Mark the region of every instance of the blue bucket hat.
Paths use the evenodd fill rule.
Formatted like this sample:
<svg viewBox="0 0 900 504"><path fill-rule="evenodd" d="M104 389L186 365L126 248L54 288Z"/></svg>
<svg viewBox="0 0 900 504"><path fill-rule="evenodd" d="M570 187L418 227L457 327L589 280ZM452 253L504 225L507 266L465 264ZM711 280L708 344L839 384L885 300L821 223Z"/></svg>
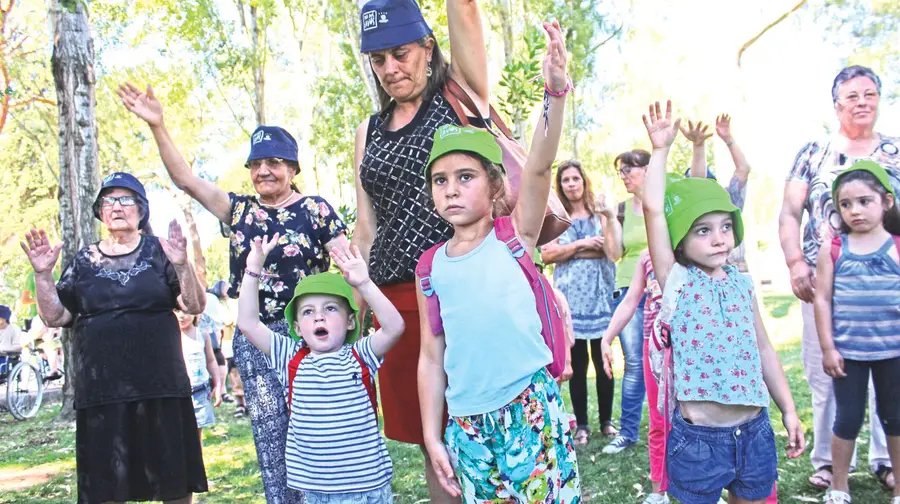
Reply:
<svg viewBox="0 0 900 504"><path fill-rule="evenodd" d="M294 137L283 128L276 126L266 126L262 125L257 127L251 136L251 141L250 152L245 166L249 167L249 162L254 160L268 158L280 158L284 160L298 162L298 145Z"/></svg>
<svg viewBox="0 0 900 504"><path fill-rule="evenodd" d="M92 208L95 218L101 221L101 204L100 199L106 190L113 188L122 188L130 190L141 200L146 211L139 224L138 228L144 228L149 220L149 206L145 188L138 179L129 173L121 172L114 172L104 178L100 190Z"/></svg>
<svg viewBox="0 0 900 504"><path fill-rule="evenodd" d="M11 318L11 310L8 306L4 305L0 305L0 318L7 320L7 322L9 322Z"/></svg>
<svg viewBox="0 0 900 504"><path fill-rule="evenodd" d="M362 7L360 15L361 39L360 53L366 53L396 47L419 40L433 32L426 22L418 5L414 0L371 0Z"/></svg>

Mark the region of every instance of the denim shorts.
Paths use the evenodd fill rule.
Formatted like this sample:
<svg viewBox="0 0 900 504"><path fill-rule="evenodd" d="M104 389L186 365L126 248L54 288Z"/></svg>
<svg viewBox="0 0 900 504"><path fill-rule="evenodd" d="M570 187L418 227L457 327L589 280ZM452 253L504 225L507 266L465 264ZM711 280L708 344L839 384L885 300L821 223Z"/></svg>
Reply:
<svg viewBox="0 0 900 504"><path fill-rule="evenodd" d="M325 493L309 491L305 491L304 494L307 504L393 504L393 497L390 482L380 488L365 492L343 493Z"/></svg>
<svg viewBox="0 0 900 504"><path fill-rule="evenodd" d="M713 427L697 426L687 422L676 408L667 444L667 467L669 479L668 491L684 504L714 504L718 502L723 488L743 500L758 500L768 498L778 477L777 470L778 461L774 433L769 421L768 409L764 409L757 417L735 427Z"/></svg>
<svg viewBox="0 0 900 504"><path fill-rule="evenodd" d="M208 427L214 425L216 421L211 400L210 399L211 387L207 385L192 390L192 400L198 428Z"/></svg>

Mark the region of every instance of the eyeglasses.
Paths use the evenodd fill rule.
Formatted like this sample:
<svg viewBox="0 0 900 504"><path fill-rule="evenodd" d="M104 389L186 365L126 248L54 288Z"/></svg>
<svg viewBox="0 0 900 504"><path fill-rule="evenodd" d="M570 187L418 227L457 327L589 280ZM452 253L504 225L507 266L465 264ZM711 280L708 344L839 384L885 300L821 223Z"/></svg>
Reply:
<svg viewBox="0 0 900 504"><path fill-rule="evenodd" d="M645 169L648 167L646 166L641 166L635 167L626 165L622 165L619 169L619 173L621 176L625 176L630 174L633 170L640 169Z"/></svg>
<svg viewBox="0 0 900 504"><path fill-rule="evenodd" d="M109 196L105 196L101 198L101 205L104 207L112 207L117 202L123 207L127 207L134 206L138 200L133 196L123 196L115 197Z"/></svg>
<svg viewBox="0 0 900 504"><path fill-rule="evenodd" d="M264 164L271 168L276 167L281 164L284 163L284 159L275 157L265 158L252 160L246 163L245 168L256 169L260 168Z"/></svg>
<svg viewBox="0 0 900 504"><path fill-rule="evenodd" d="M857 92L853 92L840 99L846 104L857 104L860 100L860 96ZM871 102L878 101L879 97L879 93L872 91L868 91L863 96L867 102Z"/></svg>

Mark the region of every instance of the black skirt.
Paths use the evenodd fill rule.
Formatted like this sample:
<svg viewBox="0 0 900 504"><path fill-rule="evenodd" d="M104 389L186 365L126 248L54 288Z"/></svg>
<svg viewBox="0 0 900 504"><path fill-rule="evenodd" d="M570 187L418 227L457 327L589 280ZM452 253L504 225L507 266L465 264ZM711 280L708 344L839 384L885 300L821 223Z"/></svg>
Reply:
<svg viewBox="0 0 900 504"><path fill-rule="evenodd" d="M163 501L181 499L193 493L207 492L208 488L202 456L201 444L191 398L160 398L92 407L76 410L76 450L78 497L78 504L92 504L113 501Z"/></svg>

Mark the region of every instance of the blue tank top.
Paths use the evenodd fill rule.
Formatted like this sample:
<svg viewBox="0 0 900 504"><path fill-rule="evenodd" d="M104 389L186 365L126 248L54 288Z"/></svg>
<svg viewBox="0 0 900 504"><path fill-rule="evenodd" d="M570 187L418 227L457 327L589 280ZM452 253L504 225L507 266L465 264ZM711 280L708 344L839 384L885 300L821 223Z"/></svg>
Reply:
<svg viewBox="0 0 900 504"><path fill-rule="evenodd" d="M446 397L449 415L456 417L488 413L507 405L529 386L532 375L551 362L552 356L541 335L541 322L536 307L536 300L524 274L504 243L500 242L492 229L483 242L467 254L457 257L448 257L446 244L440 247L434 257L431 279L432 286L439 297L445 339L444 368L448 378Z"/></svg>
<svg viewBox="0 0 900 504"><path fill-rule="evenodd" d="M848 248L848 236L843 234L841 254L835 263L834 286L832 307L833 335L836 348L845 359L864 361L886 360L900 357L900 266L888 253L895 246L892 238L876 251L869 254L854 254Z"/></svg>

